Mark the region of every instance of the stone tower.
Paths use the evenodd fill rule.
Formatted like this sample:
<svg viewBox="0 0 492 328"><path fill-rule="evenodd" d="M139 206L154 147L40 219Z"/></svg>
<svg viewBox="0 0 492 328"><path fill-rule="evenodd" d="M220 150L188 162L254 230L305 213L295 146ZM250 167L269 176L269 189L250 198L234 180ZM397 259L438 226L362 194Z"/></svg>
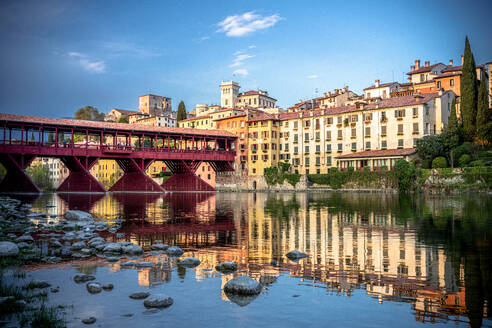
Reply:
<svg viewBox="0 0 492 328"><path fill-rule="evenodd" d="M240 87L238 83L233 81L227 82L223 81L220 85L221 91L221 107L228 108L233 108L236 106L237 100L238 95Z"/></svg>

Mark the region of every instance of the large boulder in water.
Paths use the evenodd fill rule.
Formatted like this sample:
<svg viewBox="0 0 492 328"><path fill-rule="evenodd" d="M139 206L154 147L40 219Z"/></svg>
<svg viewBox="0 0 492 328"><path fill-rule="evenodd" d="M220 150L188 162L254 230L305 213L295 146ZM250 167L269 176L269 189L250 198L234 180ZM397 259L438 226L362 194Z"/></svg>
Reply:
<svg viewBox="0 0 492 328"><path fill-rule="evenodd" d="M135 245L131 244L133 245L123 246L122 248L122 252L126 254L133 255L139 255L143 254L143 250L141 246Z"/></svg>
<svg viewBox="0 0 492 328"><path fill-rule="evenodd" d="M194 257L187 257L185 258L184 258L178 262L178 265L191 268L200 265L201 261L198 259Z"/></svg>
<svg viewBox="0 0 492 328"><path fill-rule="evenodd" d="M256 295L260 293L262 289L262 287L260 283L254 279L250 277L246 276L239 276L235 277L227 282L224 287L224 291L228 294L247 295Z"/></svg>
<svg viewBox="0 0 492 328"><path fill-rule="evenodd" d="M0 258L3 257L13 257L18 256L19 252L19 247L14 243L6 241L2 241L4 242L0 242Z"/></svg>
<svg viewBox="0 0 492 328"><path fill-rule="evenodd" d="M108 253L121 253L122 249L122 248L121 244L117 243L109 243L104 247L103 252Z"/></svg>
<svg viewBox="0 0 492 328"><path fill-rule="evenodd" d="M165 251L168 255L173 257L177 257L181 256L184 252L180 247L176 246L170 246L172 247L168 247L166 251Z"/></svg>
<svg viewBox="0 0 492 328"><path fill-rule="evenodd" d="M216 265L215 269L220 272L225 273L230 273L236 271L238 267L236 263L231 261L225 261L227 262L223 262L217 265Z"/></svg>
<svg viewBox="0 0 492 328"><path fill-rule="evenodd" d="M100 293L102 291L102 287L101 284L94 282L90 282L86 284L87 291L92 294Z"/></svg>
<svg viewBox="0 0 492 328"><path fill-rule="evenodd" d="M170 297L166 295L162 294L156 294L149 296L144 302L144 306L148 308L165 308L171 306L173 303L173 299Z"/></svg>
<svg viewBox="0 0 492 328"><path fill-rule="evenodd" d="M89 213L77 210L68 210L65 215L65 219L71 221L93 221L92 215Z"/></svg>
<svg viewBox="0 0 492 328"><path fill-rule="evenodd" d="M287 258L293 261L300 260L300 259L308 257L309 256L305 253L301 252L297 250L293 250L289 252L286 255Z"/></svg>

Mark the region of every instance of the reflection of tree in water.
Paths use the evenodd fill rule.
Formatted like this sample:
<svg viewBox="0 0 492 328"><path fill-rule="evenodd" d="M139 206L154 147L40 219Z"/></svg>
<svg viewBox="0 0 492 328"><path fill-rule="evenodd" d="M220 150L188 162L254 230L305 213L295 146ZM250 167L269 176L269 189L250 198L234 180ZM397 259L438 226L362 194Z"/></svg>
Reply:
<svg viewBox="0 0 492 328"><path fill-rule="evenodd" d="M278 195L274 194L269 194L267 197L265 207L265 214L269 215L269 216L278 218L285 221L289 220L293 217L298 215L298 212L300 208L300 205L296 198L295 194L292 194L290 198L286 200Z"/></svg>
<svg viewBox="0 0 492 328"><path fill-rule="evenodd" d="M461 213L457 215L451 205L428 214L425 208L422 215L414 218L419 238L427 244L436 245L443 245L447 255L452 261L455 276L465 289L465 300L469 320L472 327L481 327L483 317L491 318L492 286L492 223L489 219L492 212L492 202L488 201L486 197L463 197ZM460 267L464 267L464 283L460 278Z"/></svg>

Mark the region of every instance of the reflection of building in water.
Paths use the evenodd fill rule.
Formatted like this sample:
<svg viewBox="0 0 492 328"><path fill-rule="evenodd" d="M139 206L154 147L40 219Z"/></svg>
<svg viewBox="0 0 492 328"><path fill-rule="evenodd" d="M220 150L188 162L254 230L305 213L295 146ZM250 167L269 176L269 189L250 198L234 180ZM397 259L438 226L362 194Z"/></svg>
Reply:
<svg viewBox="0 0 492 328"><path fill-rule="evenodd" d="M297 264L290 262L285 264L293 274L309 279L325 282L327 288L338 294L351 295L352 290L365 283L367 293L378 296L381 300L408 295L415 298L415 311L438 313L438 307L442 306L441 297L458 292L452 267L443 250L431 247L422 246L417 240L415 232L395 223L396 219L391 213L368 211L360 212L356 210L332 208L327 202L322 206L311 203L308 207L308 194L256 194L249 197L250 204L249 217L249 250L250 262L269 263L273 258L281 262L288 251L295 249L308 253L310 257Z"/></svg>

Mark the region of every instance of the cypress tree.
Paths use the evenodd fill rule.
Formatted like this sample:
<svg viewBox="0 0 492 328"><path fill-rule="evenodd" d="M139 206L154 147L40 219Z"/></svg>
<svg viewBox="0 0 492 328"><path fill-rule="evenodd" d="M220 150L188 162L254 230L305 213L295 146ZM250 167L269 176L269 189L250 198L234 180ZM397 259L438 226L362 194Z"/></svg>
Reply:
<svg viewBox="0 0 492 328"><path fill-rule="evenodd" d="M485 76L482 71L480 82L479 84L478 97L478 107L476 121L477 131L481 134L480 132L483 131L489 120L489 113L488 94L488 90L486 81Z"/></svg>
<svg viewBox="0 0 492 328"><path fill-rule="evenodd" d="M461 114L465 136L471 140L476 134L477 98L477 82L475 61L471 50L468 38L466 37L465 43L464 58L462 69L460 92L461 94Z"/></svg>
<svg viewBox="0 0 492 328"><path fill-rule="evenodd" d="M456 101L454 98L452 102L450 114L448 122L448 130L451 132L457 131L458 129L458 122L456 112Z"/></svg>
<svg viewBox="0 0 492 328"><path fill-rule="evenodd" d="M187 118L186 109L185 105L183 101L180 101L179 106L178 104L177 119L178 122Z"/></svg>

